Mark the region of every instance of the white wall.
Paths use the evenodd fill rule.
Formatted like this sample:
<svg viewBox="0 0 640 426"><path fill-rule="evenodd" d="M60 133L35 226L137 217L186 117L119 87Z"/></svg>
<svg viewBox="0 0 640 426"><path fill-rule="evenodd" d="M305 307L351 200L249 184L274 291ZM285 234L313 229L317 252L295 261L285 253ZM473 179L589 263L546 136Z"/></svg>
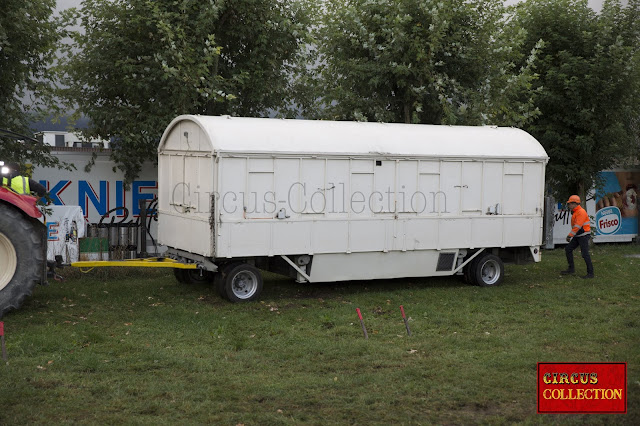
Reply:
<svg viewBox="0 0 640 426"><path fill-rule="evenodd" d="M54 168L34 167L33 178L43 184L49 190L54 205L81 206L86 223L98 223L102 216L106 215L103 223L126 223L138 221L139 215L138 201L142 199L151 201L157 198L157 168L152 164L148 163L144 165L139 177L126 189L124 183L124 175L119 171L113 172L114 165L107 152L97 153L96 163L89 172L85 171L85 167L91 159L92 152L82 151L52 151L62 161L74 164L77 169L71 172ZM155 240L157 234L157 221L151 221L151 234ZM124 207L124 209L116 210L107 215L108 212L119 207Z"/></svg>

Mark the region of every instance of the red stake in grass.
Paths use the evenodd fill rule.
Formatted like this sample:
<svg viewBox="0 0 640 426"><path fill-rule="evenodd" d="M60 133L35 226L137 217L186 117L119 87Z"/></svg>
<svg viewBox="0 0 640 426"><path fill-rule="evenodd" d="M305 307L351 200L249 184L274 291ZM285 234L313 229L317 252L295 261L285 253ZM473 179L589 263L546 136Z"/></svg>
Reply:
<svg viewBox="0 0 640 426"><path fill-rule="evenodd" d="M411 337L411 332L409 326L408 321L405 314L404 309L402 305L400 305L400 308L403 320L409 337L410 335Z"/></svg>
<svg viewBox="0 0 640 426"><path fill-rule="evenodd" d="M4 337L4 322L0 322L0 341L2 353L2 358L6 363L8 360Z"/></svg>
<svg viewBox="0 0 640 426"><path fill-rule="evenodd" d="M361 312L359 308L355 308L357 313L361 324L365 339L368 339L368 335L363 319Z"/></svg>

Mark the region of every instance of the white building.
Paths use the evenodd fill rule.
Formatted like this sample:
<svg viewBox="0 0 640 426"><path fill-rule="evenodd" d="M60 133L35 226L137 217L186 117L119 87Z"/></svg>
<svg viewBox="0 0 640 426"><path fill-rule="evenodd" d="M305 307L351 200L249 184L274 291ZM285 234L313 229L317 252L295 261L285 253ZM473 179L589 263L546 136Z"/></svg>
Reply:
<svg viewBox="0 0 640 426"><path fill-rule="evenodd" d="M79 134L73 132L59 131L42 131L35 134L36 138L40 141L46 144L54 147L79 148L101 148L110 149L110 141L102 139L88 141L83 139Z"/></svg>

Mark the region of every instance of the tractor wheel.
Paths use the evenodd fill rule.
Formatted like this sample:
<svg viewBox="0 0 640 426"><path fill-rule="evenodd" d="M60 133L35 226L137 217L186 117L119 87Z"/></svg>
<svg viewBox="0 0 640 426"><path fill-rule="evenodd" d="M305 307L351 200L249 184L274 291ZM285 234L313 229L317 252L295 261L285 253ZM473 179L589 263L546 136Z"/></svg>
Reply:
<svg viewBox="0 0 640 426"><path fill-rule="evenodd" d="M36 284L40 282L45 261L44 255L44 240L43 236L44 228L40 224L26 218L17 209L7 205L0 203L0 318L10 310L19 308L22 304L25 297L30 295Z"/></svg>

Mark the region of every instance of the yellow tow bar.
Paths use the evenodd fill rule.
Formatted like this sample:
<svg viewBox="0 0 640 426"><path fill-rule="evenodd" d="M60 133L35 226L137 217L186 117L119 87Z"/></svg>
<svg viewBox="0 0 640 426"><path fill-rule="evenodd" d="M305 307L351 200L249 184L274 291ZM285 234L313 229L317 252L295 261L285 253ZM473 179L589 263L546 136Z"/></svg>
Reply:
<svg viewBox="0 0 640 426"><path fill-rule="evenodd" d="M101 261L80 261L71 263L71 267L84 268L107 267L137 267L160 268L194 269L197 269L197 264L193 263L185 264L187 263L182 263L173 259L157 257L158 258L131 259L123 260Z"/></svg>

